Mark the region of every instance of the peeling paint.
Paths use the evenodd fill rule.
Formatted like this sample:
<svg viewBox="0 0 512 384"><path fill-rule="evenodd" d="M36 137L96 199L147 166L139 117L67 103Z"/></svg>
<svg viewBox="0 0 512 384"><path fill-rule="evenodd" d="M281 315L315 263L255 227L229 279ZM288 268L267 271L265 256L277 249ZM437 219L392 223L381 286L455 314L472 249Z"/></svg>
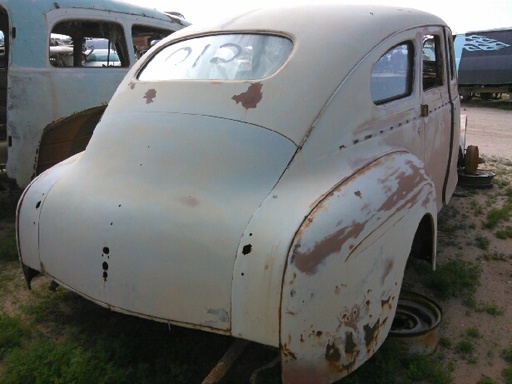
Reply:
<svg viewBox="0 0 512 384"><path fill-rule="evenodd" d="M224 309L209 309L208 308L207 313L212 315L216 317L219 321L225 323L229 322L229 317L228 312Z"/></svg>
<svg viewBox="0 0 512 384"><path fill-rule="evenodd" d="M262 83L255 83L250 85L247 91L242 93L238 95L233 96L232 98L238 105L240 102L245 109L256 108L258 104L262 99Z"/></svg>
<svg viewBox="0 0 512 384"><path fill-rule="evenodd" d="M153 102L156 97L156 95L157 93L155 89L149 89L142 98L146 99L146 104L149 104Z"/></svg>
<svg viewBox="0 0 512 384"><path fill-rule="evenodd" d="M336 252L339 252L341 248L348 240L357 238L365 228L365 223L358 223L353 221L351 225L342 228L315 244L314 248L308 252L299 252L300 244L296 247L293 254L293 261L298 270L309 275L315 274L319 265L330 255Z"/></svg>

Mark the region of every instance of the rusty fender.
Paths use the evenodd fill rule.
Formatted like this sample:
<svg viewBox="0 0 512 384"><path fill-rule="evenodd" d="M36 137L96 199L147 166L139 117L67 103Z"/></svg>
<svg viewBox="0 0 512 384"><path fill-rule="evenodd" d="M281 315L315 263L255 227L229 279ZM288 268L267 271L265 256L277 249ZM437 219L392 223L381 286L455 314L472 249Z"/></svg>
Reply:
<svg viewBox="0 0 512 384"><path fill-rule="evenodd" d="M332 190L311 212L305 219L296 235L290 250L283 282L281 311L280 340L283 383L331 383L350 373L372 356L384 341L390 329L395 312L406 263L418 224L425 215L431 216L435 224L437 208L434 185L423 169L423 163L411 154L404 152L395 152L370 163Z"/></svg>

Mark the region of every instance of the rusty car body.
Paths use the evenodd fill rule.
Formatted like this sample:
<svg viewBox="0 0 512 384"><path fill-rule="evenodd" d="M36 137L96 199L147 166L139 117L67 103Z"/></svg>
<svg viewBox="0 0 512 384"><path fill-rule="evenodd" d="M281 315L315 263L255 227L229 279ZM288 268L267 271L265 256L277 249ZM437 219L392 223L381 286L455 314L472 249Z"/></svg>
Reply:
<svg viewBox="0 0 512 384"><path fill-rule="evenodd" d="M4 38L2 55L0 59L0 165L5 165L8 176L14 180L19 187L26 187L33 177L51 166L84 149L109 100L129 69L148 48L151 41L165 37L189 24L186 20L151 9L114 0L89 1L83 0L43 0L39 1L23 0L0 0L0 33ZM92 45L92 41L103 41L107 52L104 56L117 58L100 62L89 60L99 53Z"/></svg>
<svg viewBox="0 0 512 384"><path fill-rule="evenodd" d="M68 289L115 311L248 340L279 348L283 383L330 383L352 372L369 358L384 341L392 324L408 257L420 257L435 265L437 213L449 200L456 186L459 143L460 109L451 33L441 18L416 10L381 6L305 5L255 10L208 27L192 26L177 32L151 49L128 73L109 104L86 150L45 171L26 189L19 203L17 228L20 259L28 283L40 271ZM322 23L311 22L313 13Z"/></svg>

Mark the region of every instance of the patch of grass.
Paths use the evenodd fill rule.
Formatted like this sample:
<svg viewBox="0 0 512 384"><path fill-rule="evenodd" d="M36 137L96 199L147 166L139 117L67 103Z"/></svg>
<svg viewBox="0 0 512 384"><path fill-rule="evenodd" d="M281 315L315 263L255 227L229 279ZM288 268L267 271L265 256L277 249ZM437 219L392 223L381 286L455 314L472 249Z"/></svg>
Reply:
<svg viewBox="0 0 512 384"><path fill-rule="evenodd" d="M480 331L476 328L468 328L465 333L466 335L467 336L471 338L479 338L481 336Z"/></svg>
<svg viewBox="0 0 512 384"><path fill-rule="evenodd" d="M505 381L506 384L512 384L512 367L510 368L505 368L502 372L502 376L504 377Z"/></svg>
<svg viewBox="0 0 512 384"><path fill-rule="evenodd" d="M498 316L503 316L505 312L505 309L494 304L487 304L482 307L481 311L483 311L490 315L495 317Z"/></svg>
<svg viewBox="0 0 512 384"><path fill-rule="evenodd" d="M512 344L511 346L503 350L501 354L502 358L509 363L512 363Z"/></svg>
<svg viewBox="0 0 512 384"><path fill-rule="evenodd" d="M70 339L57 343L43 337L39 337L26 348L15 350L5 356L4 361L6 369L0 381L1 384L20 383L112 383L128 383L128 377L131 370L127 367L116 366L113 362L115 358L104 347L100 349L100 345L95 345L93 349L85 348Z"/></svg>
<svg viewBox="0 0 512 384"><path fill-rule="evenodd" d="M512 214L512 187L505 188L504 195L506 196L506 200L504 204L500 207L492 209L488 211L486 216L486 220L483 224L485 228L490 229L494 229L497 225L503 221L509 220ZM496 204L494 203L491 205L493 206Z"/></svg>
<svg viewBox="0 0 512 384"><path fill-rule="evenodd" d="M495 234L497 238L502 239L512 238L512 226L507 226L503 229L498 230Z"/></svg>
<svg viewBox="0 0 512 384"><path fill-rule="evenodd" d="M483 209L479 203L475 200L471 200L469 205L471 210L475 216L479 216L479 215L483 214Z"/></svg>
<svg viewBox="0 0 512 384"><path fill-rule="evenodd" d="M473 262L456 259L447 262L438 267L435 272L429 272L427 284L434 292L436 296L445 299L452 297L472 297L479 285L479 281L481 273L481 268Z"/></svg>
<svg viewBox="0 0 512 384"><path fill-rule="evenodd" d="M474 345L471 341L467 340L460 340L455 347L455 351L460 354L464 356L470 355L474 350Z"/></svg>
<svg viewBox="0 0 512 384"><path fill-rule="evenodd" d="M484 259L488 261L507 261L508 257L504 254L499 252L494 252L492 253L486 252L483 256Z"/></svg>
<svg viewBox="0 0 512 384"><path fill-rule="evenodd" d="M22 321L18 318L14 318L0 313L0 360L12 349L20 346L25 336L29 334L27 327L23 325Z"/></svg>
<svg viewBox="0 0 512 384"><path fill-rule="evenodd" d="M484 378L479 379L477 383L475 384L496 384L498 383L493 380L489 378L486 377Z"/></svg>
<svg viewBox="0 0 512 384"><path fill-rule="evenodd" d="M475 239L475 245L480 249L484 250L488 250L489 249L490 241L487 237L483 236L476 236Z"/></svg>
<svg viewBox="0 0 512 384"><path fill-rule="evenodd" d="M385 343L375 354L372 358L350 375L340 381L340 383L347 384L374 383L410 383L419 382L427 384L447 384L451 383L451 371L450 367L442 363L438 356L420 356L422 355L404 357L403 353L400 353L399 349L391 343Z"/></svg>
<svg viewBox="0 0 512 384"><path fill-rule="evenodd" d="M7 231L5 236L0 235L0 262L4 261L5 262L18 260L17 246L16 242L15 229L10 229L12 230Z"/></svg>

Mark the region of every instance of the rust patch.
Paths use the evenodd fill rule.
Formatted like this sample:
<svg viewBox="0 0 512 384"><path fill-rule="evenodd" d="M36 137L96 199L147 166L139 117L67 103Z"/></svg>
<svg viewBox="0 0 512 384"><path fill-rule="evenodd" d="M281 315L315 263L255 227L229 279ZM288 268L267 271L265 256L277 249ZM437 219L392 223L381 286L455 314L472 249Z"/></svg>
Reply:
<svg viewBox="0 0 512 384"><path fill-rule="evenodd" d="M145 94L143 98L146 99L146 104L149 104L153 102L156 97L156 95L157 93L155 89L149 89Z"/></svg>
<svg viewBox="0 0 512 384"><path fill-rule="evenodd" d="M346 355L352 357L347 360L355 360L359 352L357 348L357 344L354 342L353 338L353 334L349 332L346 333L345 349L345 353Z"/></svg>
<svg viewBox="0 0 512 384"><path fill-rule="evenodd" d="M379 332L380 320L378 320L372 327L368 324L364 325L363 330L364 328L365 336L365 341L367 349L371 349L370 348L377 340L376 341Z"/></svg>
<svg viewBox="0 0 512 384"><path fill-rule="evenodd" d="M381 300L381 307L384 309L387 305L390 311L391 309L392 311L392 302L394 298L392 297L390 297L386 300Z"/></svg>
<svg viewBox="0 0 512 384"><path fill-rule="evenodd" d="M325 358L327 361L334 362L338 362L341 358L341 354L339 349L335 344L333 341L332 343L328 343L326 347Z"/></svg>
<svg viewBox="0 0 512 384"><path fill-rule="evenodd" d="M247 91L242 93L238 95L233 96L232 98L237 104L241 103L244 108L247 109L252 108L256 108L258 104L262 99L262 83L255 83L250 85Z"/></svg>
<svg viewBox="0 0 512 384"><path fill-rule="evenodd" d="M300 271L311 276L317 272L317 267L330 255L341 250L342 246L351 238L357 238L365 228L365 224L353 222L350 226L344 227L316 243L313 249L309 252L299 252L300 244L296 244L293 254L292 261Z"/></svg>
<svg viewBox="0 0 512 384"><path fill-rule="evenodd" d="M288 348L287 344L284 344L282 347L282 352L284 356L292 358L294 360L298 359L297 358L295 354Z"/></svg>
<svg viewBox="0 0 512 384"><path fill-rule="evenodd" d="M389 211L400 204L400 208L407 206L407 204L417 201L418 193L407 200L404 200L407 196L421 181L425 181L426 177L419 167L416 166L410 159L406 164L412 172L408 175L403 171L399 173L395 172L386 179L379 180L384 191L390 191L391 186L387 184L387 179L396 176L398 186L395 191L391 193L384 203L381 206L377 211Z"/></svg>
<svg viewBox="0 0 512 384"><path fill-rule="evenodd" d="M339 319L339 324L338 329L343 325L354 330L356 333L358 329L358 325L360 317L360 312L358 307L354 306L351 311L351 313L343 313Z"/></svg>

